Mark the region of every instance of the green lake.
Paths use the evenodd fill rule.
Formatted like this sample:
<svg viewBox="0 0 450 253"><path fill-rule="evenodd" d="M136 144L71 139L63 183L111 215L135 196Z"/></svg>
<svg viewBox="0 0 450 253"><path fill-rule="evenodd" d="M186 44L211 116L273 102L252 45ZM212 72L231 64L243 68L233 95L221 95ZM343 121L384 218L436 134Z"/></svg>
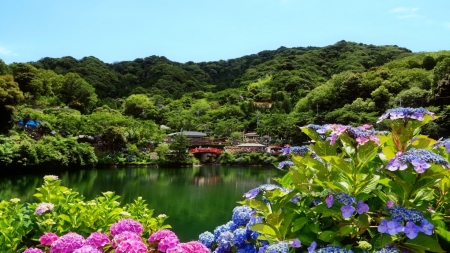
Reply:
<svg viewBox="0 0 450 253"><path fill-rule="evenodd" d="M76 189L89 200L98 196L101 192L112 191L121 196L122 203L129 203L141 195L151 209L155 209L154 216L165 214L170 217L165 221L172 226L172 230L177 234L181 241L197 240L199 234L205 231L213 232L214 228L231 220L232 210L237 205L237 201L243 200L243 194L249 190L266 183L273 183L272 178L283 176L283 172L273 167L237 167L215 166L200 166L202 167L179 168L143 168L109 169L86 170L57 173L50 173L58 176L62 181L62 185ZM32 202L36 187L42 186L43 180L43 175L20 175L0 178L0 200L8 200L12 198L19 198L23 201Z"/></svg>

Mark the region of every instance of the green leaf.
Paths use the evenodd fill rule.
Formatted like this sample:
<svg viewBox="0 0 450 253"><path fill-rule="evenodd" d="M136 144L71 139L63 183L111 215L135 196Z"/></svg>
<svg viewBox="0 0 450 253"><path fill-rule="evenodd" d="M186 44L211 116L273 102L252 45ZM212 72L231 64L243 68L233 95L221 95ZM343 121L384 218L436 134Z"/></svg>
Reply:
<svg viewBox="0 0 450 253"><path fill-rule="evenodd" d="M393 240L392 236L391 236L388 234L378 234L373 238L372 243L372 244L375 249L379 249L384 247L392 242Z"/></svg>
<svg viewBox="0 0 450 253"><path fill-rule="evenodd" d="M323 241L326 242L331 242L335 236L337 232L328 230L326 231L322 231L324 232L320 233L318 238Z"/></svg>
<svg viewBox="0 0 450 253"><path fill-rule="evenodd" d="M337 150L337 145L330 145L329 142L325 141L315 141L317 142L313 145L311 145L311 149L319 156L321 157L326 156L335 156L337 155L336 148Z"/></svg>
<svg viewBox="0 0 450 253"><path fill-rule="evenodd" d="M352 225L348 225L346 226L340 227L339 229L339 233L341 236L345 236L355 231L355 227Z"/></svg>
<svg viewBox="0 0 450 253"><path fill-rule="evenodd" d="M266 224L258 223L251 227L251 230L258 232L262 234L277 238L277 232L275 228Z"/></svg>
<svg viewBox="0 0 450 253"><path fill-rule="evenodd" d="M374 175L370 176L366 179L359 182L358 183L356 187L355 195L357 195L360 193L371 193L376 187L380 178L381 177L377 175Z"/></svg>
<svg viewBox="0 0 450 253"><path fill-rule="evenodd" d="M292 229L291 230L292 232L296 232L303 228L304 225L307 224L310 219L306 217L301 217L297 219L296 219L292 225Z"/></svg>
<svg viewBox="0 0 450 253"><path fill-rule="evenodd" d="M73 221L71 219L68 215L64 214L60 214L58 217L61 219L70 223Z"/></svg>
<svg viewBox="0 0 450 253"><path fill-rule="evenodd" d="M247 199L237 203L240 203L238 204L246 205L250 207L261 211L262 212L267 213L270 211L265 203L255 199Z"/></svg>
<svg viewBox="0 0 450 253"><path fill-rule="evenodd" d="M310 128L306 127L300 127L301 131L304 133L313 140L317 142L317 141L321 140L321 139L318 133L314 130Z"/></svg>
<svg viewBox="0 0 450 253"><path fill-rule="evenodd" d="M409 240L405 242L405 245L410 246L413 248L420 249L432 252L445 252L440 246L438 241L429 236L423 234L419 234L415 239Z"/></svg>
<svg viewBox="0 0 450 253"><path fill-rule="evenodd" d="M450 232L446 230L442 227L437 227L435 230L436 233L448 242L450 242Z"/></svg>
<svg viewBox="0 0 450 253"><path fill-rule="evenodd" d="M412 143L411 146L418 149L424 149L428 148L432 145L437 142L436 140L429 138L425 136L421 136Z"/></svg>

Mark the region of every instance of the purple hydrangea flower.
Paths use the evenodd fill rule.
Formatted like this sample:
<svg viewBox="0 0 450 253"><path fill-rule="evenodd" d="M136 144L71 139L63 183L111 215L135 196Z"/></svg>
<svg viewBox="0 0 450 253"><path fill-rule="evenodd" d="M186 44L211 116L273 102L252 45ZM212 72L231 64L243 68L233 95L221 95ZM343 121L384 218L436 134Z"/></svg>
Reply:
<svg viewBox="0 0 450 253"><path fill-rule="evenodd" d="M122 234L115 235L112 241L112 247L115 248L123 241L130 240L136 241L141 240L143 239L137 234L129 231L125 231L125 232L120 233Z"/></svg>
<svg viewBox="0 0 450 253"><path fill-rule="evenodd" d="M252 189L243 195L244 198L248 199L252 199L256 197L259 193L260 191L259 187L257 188Z"/></svg>
<svg viewBox="0 0 450 253"><path fill-rule="evenodd" d="M394 202L390 200L389 199L386 203L386 210L389 210L393 208L394 206Z"/></svg>
<svg viewBox="0 0 450 253"><path fill-rule="evenodd" d="M43 202L42 204L41 202L37 208L36 207L35 214L38 214L40 217L44 212L48 211L52 211L54 208L54 204L50 203Z"/></svg>
<svg viewBox="0 0 450 253"><path fill-rule="evenodd" d="M154 242L158 242L164 238L169 237L177 237L175 233L169 230L165 229L161 229L154 233L149 237L148 242L150 244Z"/></svg>
<svg viewBox="0 0 450 253"><path fill-rule="evenodd" d="M50 245L59 238L58 237L56 234L49 232L50 233L46 233L39 238L40 243L43 245Z"/></svg>
<svg viewBox="0 0 450 253"><path fill-rule="evenodd" d="M416 160L412 160L411 163L414 167L414 168L417 173L421 173L425 172L425 170L431 167L431 165L422 160L418 159L414 159Z"/></svg>
<svg viewBox="0 0 450 253"><path fill-rule="evenodd" d="M307 249L309 253L314 253L317 246L317 244L314 240L309 247Z"/></svg>
<svg viewBox="0 0 450 253"><path fill-rule="evenodd" d="M334 199L333 195L330 194L325 200L326 203L328 208L331 208L334 203Z"/></svg>
<svg viewBox="0 0 450 253"><path fill-rule="evenodd" d="M399 159L395 158L391 159L386 167L386 169L392 171L401 170L405 170L407 168L407 164L403 164Z"/></svg>
<svg viewBox="0 0 450 253"><path fill-rule="evenodd" d="M289 241L289 245L294 248L298 248L301 247L301 241L297 238L293 239L295 240Z"/></svg>
<svg viewBox="0 0 450 253"><path fill-rule="evenodd" d="M43 251L39 249L35 248L30 248L26 249L23 253L43 253Z"/></svg>
<svg viewBox="0 0 450 253"><path fill-rule="evenodd" d="M51 244L50 251L50 253L73 253L73 251L77 249L82 247L84 245L85 239L79 234L72 232L67 233L67 234L60 237L55 241Z"/></svg>
<svg viewBox="0 0 450 253"><path fill-rule="evenodd" d="M399 233L404 231L404 227L398 222L397 221L393 221L381 220L381 222L379 226L378 227L378 232L383 233L387 233L391 235L395 235Z"/></svg>
<svg viewBox="0 0 450 253"><path fill-rule="evenodd" d="M412 222L408 221L405 226L404 228L404 232L406 236L410 239L412 239L416 238L421 228Z"/></svg>
<svg viewBox="0 0 450 253"><path fill-rule="evenodd" d="M143 232L143 228L142 225L138 222L134 220L130 219L123 219L118 222L113 224L110 228L110 232L112 236L114 236L126 231L132 232L137 234L141 234Z"/></svg>
<svg viewBox="0 0 450 253"><path fill-rule="evenodd" d="M403 108L402 107L398 108L390 109L378 119L377 123L379 123L385 119L389 117L390 117L391 120L400 119L408 119L408 118L417 120L422 121L424 120L424 115L426 114L430 115L434 120L434 113L431 112L423 108Z"/></svg>
<svg viewBox="0 0 450 253"><path fill-rule="evenodd" d="M102 253L104 252L96 247L89 245L85 245L80 248L79 248L72 252L75 253Z"/></svg>
<svg viewBox="0 0 450 253"><path fill-rule="evenodd" d="M146 253L149 251L148 250L145 244L140 240L125 240L118 245L114 252L117 253L131 253L129 252L136 253Z"/></svg>
<svg viewBox="0 0 450 253"><path fill-rule="evenodd" d="M424 219L423 218L420 226L420 231L427 235L431 235L433 231L434 225L429 222L428 220Z"/></svg>
<svg viewBox="0 0 450 253"><path fill-rule="evenodd" d="M340 209L344 218L349 218L355 211L355 207L348 205L341 207Z"/></svg>
<svg viewBox="0 0 450 253"><path fill-rule="evenodd" d="M106 245L111 243L109 237L105 234L98 232L93 232L86 240L85 245L89 245L97 247L102 247Z"/></svg>
<svg viewBox="0 0 450 253"><path fill-rule="evenodd" d="M178 244L175 248L169 250L168 253L210 253L210 250L200 243L195 241L190 241L190 242Z"/></svg>
<svg viewBox="0 0 450 253"><path fill-rule="evenodd" d="M362 214L368 212L369 210L369 206L362 201L359 201L357 205L357 210L358 214Z"/></svg>

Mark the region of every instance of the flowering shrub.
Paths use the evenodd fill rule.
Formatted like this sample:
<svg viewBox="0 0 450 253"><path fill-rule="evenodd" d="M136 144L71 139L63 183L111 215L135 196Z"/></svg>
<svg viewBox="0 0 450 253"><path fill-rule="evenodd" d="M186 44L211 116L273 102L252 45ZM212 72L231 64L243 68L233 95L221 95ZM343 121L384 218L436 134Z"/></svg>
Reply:
<svg viewBox="0 0 450 253"><path fill-rule="evenodd" d="M397 108L386 111L378 121L390 120L392 132L376 131L369 124L358 127L334 124L305 126L300 129L313 140L309 146L297 147L287 147L282 151L290 159L277 165L281 169L286 169L286 176L277 180L281 186L259 187L244 194L245 200L240 203L252 208L252 217L259 217L260 221L247 229L259 234L253 244L258 246L260 252L288 252L294 243L308 252L442 252L450 247L449 215L450 211L450 166L449 161L450 143L448 139L435 140L420 134L420 128L435 118L434 113L422 108ZM202 234L200 241L210 247L220 247L223 242L212 243L209 234ZM267 241L268 245L261 245L261 241Z"/></svg>

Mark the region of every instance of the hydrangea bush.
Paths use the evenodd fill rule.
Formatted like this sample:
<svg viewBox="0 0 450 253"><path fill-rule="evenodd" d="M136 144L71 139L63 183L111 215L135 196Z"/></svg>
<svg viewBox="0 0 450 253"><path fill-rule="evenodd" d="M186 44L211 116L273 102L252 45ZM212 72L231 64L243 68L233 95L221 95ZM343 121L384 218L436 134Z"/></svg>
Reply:
<svg viewBox="0 0 450 253"><path fill-rule="evenodd" d="M450 215L450 182L449 161L450 143L448 139L435 140L420 134L420 128L436 118L433 113L423 108L397 108L386 111L377 122L389 121L392 132L376 131L370 124L357 127L334 124L322 125L308 125L300 129L312 139L310 146L296 147L285 147L284 152L288 158L285 162L278 164L278 168L286 170L286 176L276 180L281 186L259 187L244 194L245 199L242 204L252 209L252 218L259 218L259 222L249 227L258 234L255 245L265 240L269 246L258 247L259 252L295 252L288 244L298 238L301 252L441 252L450 248ZM215 245L210 236L205 236L199 240L210 247Z"/></svg>

